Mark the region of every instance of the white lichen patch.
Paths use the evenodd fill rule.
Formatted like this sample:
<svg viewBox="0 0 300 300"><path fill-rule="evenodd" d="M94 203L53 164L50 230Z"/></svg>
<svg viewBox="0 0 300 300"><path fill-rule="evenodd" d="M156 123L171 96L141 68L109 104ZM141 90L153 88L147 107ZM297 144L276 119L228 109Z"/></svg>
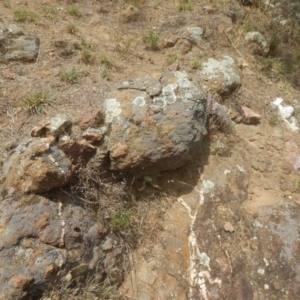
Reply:
<svg viewBox="0 0 300 300"><path fill-rule="evenodd" d="M188 27L187 29L191 34L192 37L199 40L203 34L203 29L200 27Z"/></svg>
<svg viewBox="0 0 300 300"><path fill-rule="evenodd" d="M146 102L146 93L143 93L144 95L136 97L136 98L132 100L132 101L135 106L139 106L140 107L145 106Z"/></svg>
<svg viewBox="0 0 300 300"><path fill-rule="evenodd" d="M195 100L194 99L194 97L192 93L188 92L184 94L182 101L186 102L191 101Z"/></svg>
<svg viewBox="0 0 300 300"><path fill-rule="evenodd" d="M187 74L183 72L177 71L175 71L174 74L178 79L187 78Z"/></svg>
<svg viewBox="0 0 300 300"><path fill-rule="evenodd" d="M204 252L203 251L200 255L200 264L208 268L209 269L210 269L210 265L209 267L210 261L210 257Z"/></svg>
<svg viewBox="0 0 300 300"><path fill-rule="evenodd" d="M183 89L189 89L191 86L191 82L188 78L184 77L185 78L180 78L178 81L178 85Z"/></svg>
<svg viewBox="0 0 300 300"><path fill-rule="evenodd" d="M265 274L265 270L261 268L259 268L257 272L259 273L257 274L264 275Z"/></svg>
<svg viewBox="0 0 300 300"><path fill-rule="evenodd" d="M178 83L177 81L178 86L179 86L183 89L189 89L191 85L191 81L188 79L186 74L178 71L177 70L174 74L178 79Z"/></svg>
<svg viewBox="0 0 300 300"><path fill-rule="evenodd" d="M114 118L116 118L120 115L122 111L120 107L120 104L116 99L112 98L110 99L106 99L104 105L105 114L106 118L106 123L110 123L112 122Z"/></svg>
<svg viewBox="0 0 300 300"><path fill-rule="evenodd" d="M200 72L200 74L205 75L209 79L217 79L220 77L220 73L222 73L226 83L226 85L230 85L233 81L240 83L241 80L239 75L235 72L234 67L234 63L235 65L233 58L232 58L228 56L224 56L223 60L218 60L211 58L208 59L207 62L203 63L203 66Z"/></svg>
<svg viewBox="0 0 300 300"><path fill-rule="evenodd" d="M161 96L165 99L166 103L170 104L174 103L177 99L175 92L178 87L178 85L176 84L167 84L162 90Z"/></svg>
<svg viewBox="0 0 300 300"><path fill-rule="evenodd" d="M253 224L254 227L259 228L263 228L263 225L257 220L255 220Z"/></svg>
<svg viewBox="0 0 300 300"><path fill-rule="evenodd" d="M163 88L160 96L158 97L154 97L153 100L153 104L162 108L164 108L167 104L171 104L175 102L177 99L175 92L178 87L178 85L176 84L168 84Z"/></svg>
<svg viewBox="0 0 300 300"><path fill-rule="evenodd" d="M226 169L225 171L224 169L224 175L230 174L231 172L231 171Z"/></svg>
<svg viewBox="0 0 300 300"><path fill-rule="evenodd" d="M164 108L167 104L165 99L161 97L157 97L153 98L153 105L156 106L161 107L159 108Z"/></svg>
<svg viewBox="0 0 300 300"><path fill-rule="evenodd" d="M263 258L264 262L266 266L269 266L269 261L265 258Z"/></svg>
<svg viewBox="0 0 300 300"><path fill-rule="evenodd" d="M214 183L209 180L203 180L202 185L203 194L204 193L209 193L212 188L214 187Z"/></svg>

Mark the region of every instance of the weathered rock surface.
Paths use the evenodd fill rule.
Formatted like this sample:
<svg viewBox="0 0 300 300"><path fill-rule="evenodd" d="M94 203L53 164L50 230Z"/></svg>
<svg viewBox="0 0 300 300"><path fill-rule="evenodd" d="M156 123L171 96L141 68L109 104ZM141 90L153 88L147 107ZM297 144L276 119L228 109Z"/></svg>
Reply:
<svg viewBox="0 0 300 300"><path fill-rule="evenodd" d="M86 129L90 127L96 128L100 126L104 121L104 116L102 111L96 108L93 110L91 110L85 113L79 123L80 128L82 129Z"/></svg>
<svg viewBox="0 0 300 300"><path fill-rule="evenodd" d="M209 58L203 65L202 69L198 73L200 79L204 81L207 86L212 89L217 91L219 94L224 95L228 94L232 92L241 86L241 80L240 76L238 72L238 68L233 58L228 56L224 56L221 60L217 60L213 58Z"/></svg>
<svg viewBox="0 0 300 300"><path fill-rule="evenodd" d="M0 299L31 299L40 297L43 291L58 283L64 278L74 278L84 274L94 267L97 261L102 258L102 251L95 245L100 243L103 239L106 231L101 224L93 221L95 217L91 211L87 212L79 206L74 205L74 201L61 194L57 194L55 198L61 200L54 202L44 197L33 195L26 196L19 198L4 198L0 203L0 269Z"/></svg>
<svg viewBox="0 0 300 300"><path fill-rule="evenodd" d="M201 151L201 140L206 131L206 97L201 89L188 79L186 75L180 72L164 74L160 81L149 78L139 79L130 82L126 82L120 87L122 90L116 94L115 98L107 99L105 105L106 123L108 127L108 134L105 142L110 153L111 169L132 172L136 174L149 174L165 170L174 169L184 165L191 156L194 150Z"/></svg>
<svg viewBox="0 0 300 300"><path fill-rule="evenodd" d="M71 141L66 141L59 144L59 147L66 155L71 161L74 166L78 167L86 165L87 163L96 153L97 148L96 148L87 142L85 141L81 142L73 141L69 140Z"/></svg>
<svg viewBox="0 0 300 300"><path fill-rule="evenodd" d="M191 193L181 196L167 212L164 224L164 230L158 242L147 255L143 253L136 257L137 264L123 286L123 293L134 299L225 299L283 299L287 297L297 299L300 290L299 245L299 207L295 202L281 199L277 190L261 190L249 197L248 188L251 181L250 175L252 171L243 151L237 150L230 157L222 160L210 158L210 162L203 176Z"/></svg>
<svg viewBox="0 0 300 300"><path fill-rule="evenodd" d="M87 141L91 142L92 144L96 144L103 140L104 136L107 132L107 128L103 126L104 127L102 127L98 129L93 128L89 128L83 132L82 137L83 138Z"/></svg>
<svg viewBox="0 0 300 300"><path fill-rule="evenodd" d="M229 17L230 17L233 23L235 23L239 21L241 21L246 18L246 13L245 9L236 2L232 2L234 3L230 3L224 10L224 14Z"/></svg>
<svg viewBox="0 0 300 300"><path fill-rule="evenodd" d="M72 121L67 115L60 114L53 117L48 120L45 120L41 122L42 123L32 129L31 134L32 137L46 137L49 133L55 137L57 138L61 135L71 135Z"/></svg>
<svg viewBox="0 0 300 300"><path fill-rule="evenodd" d="M257 55L266 56L267 56L270 50L269 48L269 44L265 38L261 33L257 32L248 32L245 37L245 40L248 41L249 46L253 54Z"/></svg>
<svg viewBox="0 0 300 300"><path fill-rule="evenodd" d="M27 144L19 145L9 159L4 165L3 172L5 180L4 185L9 193L40 193L52 190L53 189L62 187L68 183L72 177L73 169L71 161L66 156L63 151L58 148L49 144L49 140L45 138L41 138L30 142Z"/></svg>
<svg viewBox="0 0 300 300"><path fill-rule="evenodd" d="M24 61L22 62L32 61L36 60L39 52L39 47L40 41L38 37L34 35L25 35L17 26L12 24L13 25L4 26L0 28L0 58L3 62L12 61Z"/></svg>

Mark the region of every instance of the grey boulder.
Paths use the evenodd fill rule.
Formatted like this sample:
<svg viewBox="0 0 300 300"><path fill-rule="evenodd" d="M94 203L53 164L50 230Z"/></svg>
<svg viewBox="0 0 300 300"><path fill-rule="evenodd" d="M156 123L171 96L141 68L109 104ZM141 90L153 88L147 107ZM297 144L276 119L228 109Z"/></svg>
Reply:
<svg viewBox="0 0 300 300"><path fill-rule="evenodd" d="M150 174L166 170L175 169L184 165L191 157L195 150L201 151L201 141L206 132L206 97L201 88L188 79L185 73L178 72L164 74L159 80L148 77L123 83L119 88L114 98L106 99L104 109L106 117L105 121L108 128L108 132L105 141L110 157L110 166L111 170L127 171L137 175Z"/></svg>

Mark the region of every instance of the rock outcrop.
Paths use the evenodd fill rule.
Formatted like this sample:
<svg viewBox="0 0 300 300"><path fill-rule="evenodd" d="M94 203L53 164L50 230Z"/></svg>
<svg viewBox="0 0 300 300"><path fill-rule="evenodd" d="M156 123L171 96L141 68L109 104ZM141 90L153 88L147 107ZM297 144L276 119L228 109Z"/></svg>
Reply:
<svg viewBox="0 0 300 300"><path fill-rule="evenodd" d="M216 91L221 95L227 95L229 94L241 86L241 79L238 71L238 67L233 58L229 56L225 56L219 60L213 58L209 58L203 65L202 69L198 73L199 77L207 86L207 87L212 89Z"/></svg>
<svg viewBox="0 0 300 300"><path fill-rule="evenodd" d="M1 234L0 251L0 299L20 299L38 297L48 288L63 279L69 281L85 274L94 268L97 262L105 257L99 245L104 241L106 230L101 223L93 221L94 217L93 213L74 204L74 200L61 193L54 198L61 200L55 201L36 195L30 195L17 198L4 198L0 203L0 230Z"/></svg>
<svg viewBox="0 0 300 300"><path fill-rule="evenodd" d="M66 156L63 151L56 146L51 144L47 138L38 138L26 144L19 145L9 159L4 165L4 174L5 180L4 185L9 194L14 193L40 193L49 191L53 189L65 186L71 179L73 172L73 167L71 161Z"/></svg>
<svg viewBox="0 0 300 300"><path fill-rule="evenodd" d="M108 127L108 134L105 140L110 156L112 170L127 171L136 174L151 174L156 172L178 168L185 164L192 155L194 150L201 151L201 141L206 132L206 96L200 87L191 82L184 73L176 72L164 74L159 81L148 77L126 82L119 87L120 91L116 93L115 98L107 99L105 105L106 123Z"/></svg>
<svg viewBox="0 0 300 300"><path fill-rule="evenodd" d="M34 35L25 35L21 29L16 26L17 25L11 24L13 25L3 26L0 29L0 61L4 62L13 61L21 61L25 62L29 61L33 61L37 59L39 51L39 47L40 41L38 37Z"/></svg>

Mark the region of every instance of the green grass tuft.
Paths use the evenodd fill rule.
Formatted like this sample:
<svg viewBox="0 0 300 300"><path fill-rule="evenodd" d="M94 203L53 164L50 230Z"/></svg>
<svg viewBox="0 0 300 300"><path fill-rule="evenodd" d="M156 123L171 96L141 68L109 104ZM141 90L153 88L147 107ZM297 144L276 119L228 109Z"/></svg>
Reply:
<svg viewBox="0 0 300 300"><path fill-rule="evenodd" d="M278 117L274 116L271 116L269 119L269 123L272 127L276 126L279 122L279 121Z"/></svg>
<svg viewBox="0 0 300 300"><path fill-rule="evenodd" d="M13 11L13 15L14 21L19 22L31 22L37 24L39 20L39 18L37 14L35 12L26 10L24 9L18 9Z"/></svg>
<svg viewBox="0 0 300 300"><path fill-rule="evenodd" d="M42 91L38 91L40 92L36 92L29 95L22 100L22 102L21 106L25 108L27 112L31 115L35 114L39 114L42 113L45 107L45 106L49 105L49 96L48 92Z"/></svg>
<svg viewBox="0 0 300 300"><path fill-rule="evenodd" d="M176 8L179 12L184 11L192 11L194 7L192 2L189 0L179 0L179 2L176 6Z"/></svg>
<svg viewBox="0 0 300 300"><path fill-rule="evenodd" d="M130 226L131 222L131 218L133 214L133 212L129 210L122 210L116 214L112 216L111 223L112 226L117 229L128 229Z"/></svg>
<svg viewBox="0 0 300 300"><path fill-rule="evenodd" d="M159 37L155 32L151 30L146 34L143 37L143 41L146 46L147 49L153 50L157 50L159 48L158 45L159 41Z"/></svg>
<svg viewBox="0 0 300 300"><path fill-rule="evenodd" d="M67 11L69 15L76 17L81 17L82 15L82 14L79 9L74 6L69 6L71 7L68 7Z"/></svg>
<svg viewBox="0 0 300 300"><path fill-rule="evenodd" d="M71 84L73 84L77 83L80 77L86 76L90 73L88 71L78 70L74 67L70 68L72 69L65 70L61 70L59 73L59 76L61 80L67 82Z"/></svg>
<svg viewBox="0 0 300 300"><path fill-rule="evenodd" d="M76 34L78 30L77 26L73 23L69 23L67 26L67 32L73 35L74 35Z"/></svg>

